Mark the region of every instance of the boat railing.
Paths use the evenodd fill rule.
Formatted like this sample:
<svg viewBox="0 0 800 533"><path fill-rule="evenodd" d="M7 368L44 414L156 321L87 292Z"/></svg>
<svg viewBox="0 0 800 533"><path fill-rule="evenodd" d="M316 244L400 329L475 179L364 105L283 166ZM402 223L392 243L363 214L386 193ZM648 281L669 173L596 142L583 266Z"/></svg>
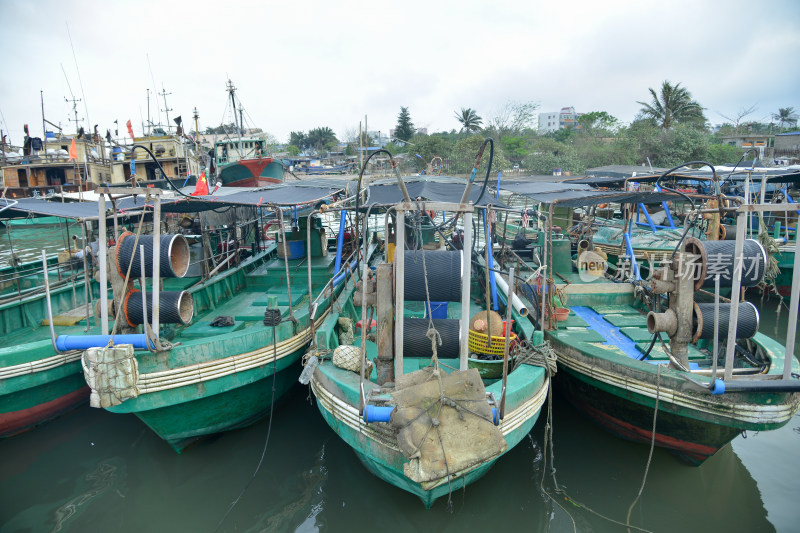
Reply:
<svg viewBox="0 0 800 533"><path fill-rule="evenodd" d="M734 252L734 269L732 279L731 308L725 357L724 378L726 382L732 379L734 354L736 343L736 334L738 322L738 307L740 302L741 282L744 266L743 248L748 228L748 219L751 214L756 214L768 211L787 212L796 210L796 206L788 203L780 204L748 203L751 182L748 176L745 180L745 201L734 211L737 217L736 228L736 240ZM784 365L781 377L781 381L795 385L800 385L800 381L792 378L792 366L795 356L794 352L798 314L798 304L800 300L800 278L797 274L800 270L800 240L795 239L794 254L794 268L790 295L788 325L785 343Z"/></svg>

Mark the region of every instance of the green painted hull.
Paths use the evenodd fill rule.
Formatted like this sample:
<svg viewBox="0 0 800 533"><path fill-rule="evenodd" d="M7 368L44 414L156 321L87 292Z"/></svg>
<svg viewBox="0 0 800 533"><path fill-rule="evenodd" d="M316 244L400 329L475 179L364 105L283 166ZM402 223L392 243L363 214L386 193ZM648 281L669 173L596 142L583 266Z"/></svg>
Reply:
<svg viewBox="0 0 800 533"><path fill-rule="evenodd" d="M649 444L652 437L653 413L658 399L656 445L669 449L693 464L700 464L744 430L756 431L777 429L788 422L800 406L800 393L774 392L741 392L712 395L699 389L684 378L685 373L668 367L666 363L666 355L659 346L651 352L649 360L641 361L632 357L614 342L576 316L559 325L559 329L546 332L546 336L558 354L558 387L567 399L594 421L621 437ZM636 344L639 353L645 349L651 336L646 329L646 316L636 308L632 292L623 284L597 283L590 288L585 285L578 291L575 283L572 294L567 293L570 309L590 308L619 329L619 333ZM768 374L780 375L783 367L783 346L760 333L752 339L770 363ZM704 346L689 345L689 359L701 368L710 368L711 360ZM710 383L710 376L695 374L690 378L706 385Z"/></svg>
<svg viewBox="0 0 800 533"><path fill-rule="evenodd" d="M309 325L306 260L290 261L292 288L291 299L288 291L283 259L274 259L274 244L269 251L244 261L239 267L218 275L211 280L190 288L195 305L195 318L191 325L173 329L166 338L175 345L163 353L136 352L138 367L138 396L106 409L112 412L134 414L179 452L199 438L249 425L266 416L273 407L273 381L275 385L274 402L278 401L297 379L301 370L298 362L311 339ZM312 284L316 294L331 278L333 256L312 257ZM274 329L263 324L265 309L271 296L276 298L283 319ZM235 320L232 326L214 327L209 324L218 316L230 316ZM290 319L290 303L296 326Z"/></svg>
<svg viewBox="0 0 800 533"><path fill-rule="evenodd" d="M201 386L194 385L161 393L153 400L164 407L136 412L136 416L178 452L202 437L247 426L268 415L273 405L273 379L275 384L274 401L278 401L296 381L300 371L298 360L304 351L298 351L290 357L282 360L277 372L273 372L271 367L248 375L244 373L222 378L220 382ZM208 390L219 390L220 392L208 395Z"/></svg>
<svg viewBox="0 0 800 533"><path fill-rule="evenodd" d="M0 437L7 437L39 425L88 402L89 391L84 380L78 353L57 356L50 339L49 327L41 324L46 315L46 300L43 293L29 295L0 305ZM62 313L84 303L84 284L82 280L75 283L75 291L70 283L52 290L51 298L54 314ZM86 327L85 317L72 326L55 326L56 334L83 334ZM100 291L97 284L92 283L92 290L96 297ZM88 333L99 333L99 328L91 326Z"/></svg>
<svg viewBox="0 0 800 533"><path fill-rule="evenodd" d="M322 416L334 431L350 446L367 469L379 478L419 497L428 509L437 499L476 481L488 471L501 455L435 481L419 483L404 475L404 466L408 461L399 448L396 435L390 424L384 423L366 424L359 415L360 395L360 378L358 374L334 366L330 360L322 360L314 372L310 383ZM549 381L544 368L526 365L521 365L509 373L506 398L506 414L499 427L509 450L518 444L530 431L537 420L547 396ZM339 316L355 317L356 310L351 301L353 289L352 283L339 298L340 303L317 330L317 346L321 349L332 349L338 345L336 326ZM406 356L403 364L404 372L409 373L430 365L430 359ZM484 381L487 393L492 393L499 400L503 393L501 380ZM373 371L364 389L371 390L377 387L377 370ZM458 367L458 360L441 360L443 369ZM450 317L460 313L460 305L451 303L448 310ZM368 342L367 353L370 358L377 354L375 343ZM522 317L516 316L519 324ZM405 314L411 314L408 307Z"/></svg>

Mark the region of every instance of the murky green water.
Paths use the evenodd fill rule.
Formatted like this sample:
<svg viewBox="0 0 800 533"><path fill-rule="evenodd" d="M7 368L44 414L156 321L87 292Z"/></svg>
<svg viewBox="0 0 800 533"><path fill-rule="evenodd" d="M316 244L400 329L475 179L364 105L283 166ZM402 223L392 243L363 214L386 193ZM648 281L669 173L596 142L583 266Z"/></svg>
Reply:
<svg viewBox="0 0 800 533"><path fill-rule="evenodd" d="M203 441L177 455L133 415L119 415L84 407L53 422L0 443L0 532L97 531L133 532L150 531L212 531L258 465L270 421ZM427 531L478 532L517 529L527 531L573 531L573 520L577 531L625 531L554 492L551 478L545 478L544 486L556 499L558 506L541 490L544 416L526 440L502 458L482 480L452 495L452 513L443 497L428 511L417 498L383 482L367 472L350 449L323 421L316 406L308 402L308 389L297 384L275 411L266 458L252 484L219 530L224 531ZM754 433L738 438L699 468L688 467L663 450L655 449L643 494L632 515L632 524L653 531L799 531L800 525L797 502L800 488L800 419L798 415L779 431ZM639 490L648 457L648 447L616 439L588 421L556 396L553 421L557 480L571 497L610 519L624 522L629 506ZM788 313L784 308L778 318L775 300L761 304L761 331L784 340Z"/></svg>

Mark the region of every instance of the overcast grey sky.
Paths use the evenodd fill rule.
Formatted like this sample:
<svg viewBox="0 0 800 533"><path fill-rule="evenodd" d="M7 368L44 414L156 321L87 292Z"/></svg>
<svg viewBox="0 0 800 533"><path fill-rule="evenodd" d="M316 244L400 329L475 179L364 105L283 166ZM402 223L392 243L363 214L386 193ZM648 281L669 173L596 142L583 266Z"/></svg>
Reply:
<svg viewBox="0 0 800 533"><path fill-rule="evenodd" d="M491 1L316 2L218 1L1 1L0 6L0 48L3 54L0 90L0 125L19 144L24 123L30 123L33 136L41 133L40 89L47 119L70 127L70 91L84 100L78 104L79 118L103 131L119 119L121 136L128 118L139 136L147 109L146 89L151 89L151 113L165 109L163 98L156 103L153 93L166 87L171 118L179 114L188 121L195 106L200 114L200 129L219 124L226 109L226 80L232 79L252 123L285 142L290 131L328 126L341 136L368 115L369 129L386 132L395 125L400 105L408 107L415 125L437 132L458 127L453 113L461 107L473 107L486 119L509 101L534 101L546 112L573 105L579 112L604 110L629 123L648 96L664 79L682 83L705 108L712 125L754 104L758 109L745 119L765 120L780 107L800 107L800 0L776 0L759 6L747 1Z"/></svg>

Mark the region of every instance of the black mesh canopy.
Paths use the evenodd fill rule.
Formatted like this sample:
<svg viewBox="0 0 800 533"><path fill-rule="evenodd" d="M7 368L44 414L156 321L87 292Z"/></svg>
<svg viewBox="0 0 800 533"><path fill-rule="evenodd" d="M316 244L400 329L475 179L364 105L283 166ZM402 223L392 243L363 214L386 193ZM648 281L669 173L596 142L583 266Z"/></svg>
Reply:
<svg viewBox="0 0 800 533"><path fill-rule="evenodd" d="M13 206L0 212L0 219L34 216L52 216L78 220L92 220L98 218L98 207L97 202L72 202L66 203L33 198L23 198L16 200L0 200L0 210L8 204L14 204Z"/></svg>
<svg viewBox="0 0 800 533"><path fill-rule="evenodd" d="M665 192L643 191L620 192L600 191L593 189L587 185L570 182L550 183L515 183L502 185L501 189L528 197L537 202L548 204L557 203L561 206L572 207L590 206L605 203L658 203L664 201L673 201L683 199L679 194Z"/></svg>
<svg viewBox="0 0 800 533"><path fill-rule="evenodd" d="M415 200L419 198L430 201L459 203L463 194L467 180L462 178L442 177L430 178L405 178L404 183L411 199ZM405 200L402 193L395 179L389 179L372 183L368 188L368 194L367 205L392 205ZM506 207L503 203L495 199L493 194L487 189L480 201L477 201L483 185L483 180L475 180L467 200L476 205L485 206L489 204L500 207Z"/></svg>

